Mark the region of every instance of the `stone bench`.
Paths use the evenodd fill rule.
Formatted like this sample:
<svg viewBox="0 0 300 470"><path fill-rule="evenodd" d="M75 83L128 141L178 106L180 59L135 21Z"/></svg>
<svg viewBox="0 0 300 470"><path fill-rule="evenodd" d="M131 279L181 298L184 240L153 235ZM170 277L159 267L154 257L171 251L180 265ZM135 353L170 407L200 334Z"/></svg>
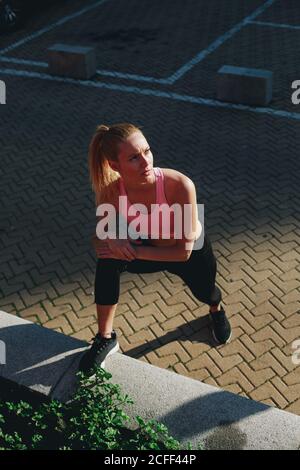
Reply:
<svg viewBox="0 0 300 470"><path fill-rule="evenodd" d="M272 81L273 73L265 70L238 67L226 65L219 69L217 79L217 96L218 100L223 101L248 105L255 106L266 106L272 100Z"/></svg>
<svg viewBox="0 0 300 470"><path fill-rule="evenodd" d="M96 74L96 54L94 48L62 44L56 44L47 49L48 67L49 74L79 79L89 79Z"/></svg>
<svg viewBox="0 0 300 470"><path fill-rule="evenodd" d="M199 442L204 442L206 449L298 449L300 445L300 417L200 382L117 353L106 359L106 368L112 375L112 382L120 384L123 394L127 394L134 399L134 405L124 409L133 418L138 415L147 420L153 418L168 426L169 432L183 444L191 442L195 449ZM75 376L80 358L88 344L45 328L15 316L0 311L0 340L6 347L6 365L0 365L0 387L1 376L64 402L71 397L77 381Z"/></svg>

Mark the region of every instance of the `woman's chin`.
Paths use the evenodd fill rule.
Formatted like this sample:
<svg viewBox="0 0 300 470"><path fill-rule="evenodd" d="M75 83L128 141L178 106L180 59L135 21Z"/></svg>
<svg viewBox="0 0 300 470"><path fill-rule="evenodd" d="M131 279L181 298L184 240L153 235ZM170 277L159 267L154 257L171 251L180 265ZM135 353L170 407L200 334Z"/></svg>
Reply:
<svg viewBox="0 0 300 470"><path fill-rule="evenodd" d="M148 179L148 180L152 178L153 174L153 169L150 170L144 173L142 173L141 177L144 179Z"/></svg>

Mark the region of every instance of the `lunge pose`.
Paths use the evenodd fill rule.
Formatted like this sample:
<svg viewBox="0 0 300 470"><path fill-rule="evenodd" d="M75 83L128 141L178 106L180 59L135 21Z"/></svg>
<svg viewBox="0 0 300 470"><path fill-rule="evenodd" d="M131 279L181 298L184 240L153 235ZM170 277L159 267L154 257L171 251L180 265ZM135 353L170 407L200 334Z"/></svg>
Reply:
<svg viewBox="0 0 300 470"><path fill-rule="evenodd" d="M215 285L217 265L211 244L198 219L197 203L195 186L192 180L175 169L154 167L152 151L143 133L137 126L125 122L109 126L103 125L98 126L89 146L89 171L99 218L96 235L93 241L97 256L97 263L95 279L95 300L97 311L99 330L90 349L83 355L79 369L88 374L96 364L103 366L106 357L118 350L117 335L113 328L113 322L119 299L121 274L125 271L133 273L147 273L165 270L181 277L196 298L209 306L213 337L217 343L223 344L229 341L231 334L231 329L224 310L221 305L221 290ZM202 236L203 242L201 248L195 246Z"/></svg>

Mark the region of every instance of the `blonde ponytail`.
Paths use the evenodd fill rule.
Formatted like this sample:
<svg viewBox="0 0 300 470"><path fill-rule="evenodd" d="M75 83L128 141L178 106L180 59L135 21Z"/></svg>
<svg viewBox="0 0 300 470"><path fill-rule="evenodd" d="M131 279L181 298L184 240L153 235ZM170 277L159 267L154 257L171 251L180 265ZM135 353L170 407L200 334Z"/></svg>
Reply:
<svg viewBox="0 0 300 470"><path fill-rule="evenodd" d="M114 190L114 184L112 184L120 178L119 173L113 170L110 166L108 161L118 161L119 144L125 141L133 132L140 131L140 128L132 124L126 123L122 123L109 126L102 124L96 127L96 131L91 140L89 147L89 171L92 188L95 194L95 202L96 206L104 202L111 202Z"/></svg>

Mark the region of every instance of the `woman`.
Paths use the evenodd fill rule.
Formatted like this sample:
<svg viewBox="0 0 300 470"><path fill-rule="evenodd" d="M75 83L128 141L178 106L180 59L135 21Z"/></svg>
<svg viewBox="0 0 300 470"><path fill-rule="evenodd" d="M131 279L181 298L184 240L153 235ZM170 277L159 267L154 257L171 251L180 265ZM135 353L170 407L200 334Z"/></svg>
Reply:
<svg viewBox="0 0 300 470"><path fill-rule="evenodd" d="M209 305L210 309L213 336L220 345L229 341L232 330L221 305L221 290L215 285L216 271L216 262L209 239L204 235L204 243L201 249L195 249L195 242L200 239L201 227L198 220L196 192L194 184L187 176L173 169L153 167L153 156L148 143L140 129L132 124L123 123L109 126L99 125L92 139L89 148L89 171L99 218L94 245L98 259L95 280L95 301L97 309L99 331L92 346L84 355L80 363L80 370L88 374L96 364L103 366L106 357L119 349L116 334L113 328L113 321L119 298L120 274L125 271L133 273L145 273L166 270L181 277L197 299ZM184 210L187 206L190 209L186 231L184 224ZM160 206L168 209L160 219L158 214ZM117 216L118 224L113 218L113 213ZM175 208L183 210L176 213ZM124 237L124 220L126 228ZM123 221L123 225L118 222Z"/></svg>

